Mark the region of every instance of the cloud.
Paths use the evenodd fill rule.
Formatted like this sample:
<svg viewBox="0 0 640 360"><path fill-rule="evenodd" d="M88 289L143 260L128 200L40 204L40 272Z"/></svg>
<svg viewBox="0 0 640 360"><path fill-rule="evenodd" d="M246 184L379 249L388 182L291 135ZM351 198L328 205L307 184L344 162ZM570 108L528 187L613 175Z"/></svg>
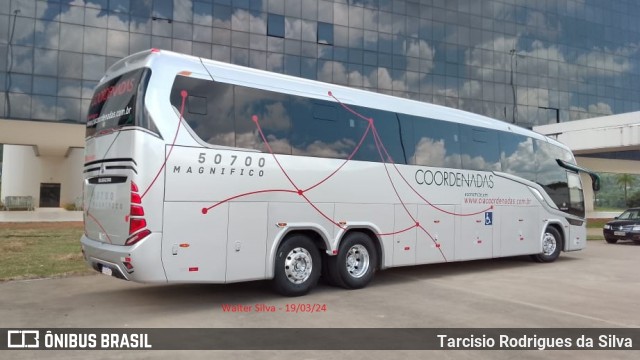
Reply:
<svg viewBox="0 0 640 360"><path fill-rule="evenodd" d="M535 181L537 171L536 166L535 154L533 148L533 139L528 137L523 139L524 141L519 142L515 151L507 156L507 154L503 151L500 156L501 159L502 171L519 176L532 181Z"/></svg>
<svg viewBox="0 0 640 360"><path fill-rule="evenodd" d="M326 157L331 158L347 158L355 148L356 144L352 139L343 138L330 143L317 140L307 144L301 144L297 146L292 146L287 138L277 138L275 135L271 134L266 137L272 150L276 153L286 154L293 153L294 155ZM262 138L257 130L249 132L239 133L228 132L221 134L217 134L209 140L210 143L228 146L234 146L244 148L257 149L268 153L268 149L264 144Z"/></svg>
<svg viewBox="0 0 640 360"><path fill-rule="evenodd" d="M612 115L613 113L610 105L603 102L599 102L595 104L588 104L587 108L576 106L570 106L570 120L576 120L583 119L588 117L585 113L596 114L601 116Z"/></svg>
<svg viewBox="0 0 640 360"><path fill-rule="evenodd" d="M589 71L588 75L593 76L603 75L614 76L619 76L619 74L608 73L611 72L616 72L620 73L625 72L629 72L632 68L632 64L629 59L630 56L633 56L638 53L638 44L630 44L623 47L619 47L614 49L594 47L587 53L583 53L577 57L575 63L579 65L587 66ZM597 72L597 70L605 70L609 72L601 73Z"/></svg>
<svg viewBox="0 0 640 360"><path fill-rule="evenodd" d="M501 165L499 161L495 162L489 162L482 157L483 156L478 156L472 157L467 154L462 154L461 158L462 162L464 168L469 169L475 170L500 171L501 169Z"/></svg>
<svg viewBox="0 0 640 360"><path fill-rule="evenodd" d="M590 104L588 107L588 111L591 113L596 113L605 115L609 115L613 114L613 112L609 104L603 103L604 102L599 102L595 104Z"/></svg>
<svg viewBox="0 0 640 360"><path fill-rule="evenodd" d="M348 157L357 144L351 139L344 138L331 143L326 143L319 140L314 141L303 148L295 147L293 149L293 155L308 155L325 157L336 158L344 158Z"/></svg>
<svg viewBox="0 0 640 360"><path fill-rule="evenodd" d="M445 140L441 139L436 140L426 137L422 137L416 144L414 155L411 158L410 162L414 164L438 167L451 167L456 168L460 167L460 154L447 154Z"/></svg>

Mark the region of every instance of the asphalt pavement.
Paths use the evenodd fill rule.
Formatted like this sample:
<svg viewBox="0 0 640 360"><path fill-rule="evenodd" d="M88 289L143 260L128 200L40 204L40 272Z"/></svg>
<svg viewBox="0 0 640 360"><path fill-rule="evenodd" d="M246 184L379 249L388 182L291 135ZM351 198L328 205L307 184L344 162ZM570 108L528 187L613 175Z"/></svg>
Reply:
<svg viewBox="0 0 640 360"><path fill-rule="evenodd" d="M94 275L54 279L4 282L0 284L0 320L3 328L67 327L132 328L286 327L355 328L401 327L454 328L590 328L640 327L640 279L639 275L640 246L631 244L606 244L602 241L590 241L586 250L564 254L554 263L540 264L523 257L431 265L392 269L377 273L373 283L364 289L349 291L321 284L306 297L284 298L272 292L268 282L253 282L224 285L212 284L149 285L128 282L98 274ZM7 358L59 358L63 359L122 358L179 358L186 354L191 358L231 357L235 359L290 358L302 359L375 358L425 358L425 351L239 351L197 352L157 351L10 351ZM636 359L638 351L530 351L518 353L511 351L437 351L437 358L481 358L493 359L561 357L565 359L602 358ZM299 304L317 306L315 313L286 311ZM249 311L229 312L232 306ZM275 310L275 312L258 312L258 308Z"/></svg>

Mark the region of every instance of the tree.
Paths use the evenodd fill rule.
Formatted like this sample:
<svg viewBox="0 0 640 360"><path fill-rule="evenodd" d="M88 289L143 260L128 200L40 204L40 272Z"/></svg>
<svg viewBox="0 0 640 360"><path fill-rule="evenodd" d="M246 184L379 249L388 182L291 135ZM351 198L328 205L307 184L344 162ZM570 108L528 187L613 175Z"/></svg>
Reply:
<svg viewBox="0 0 640 360"><path fill-rule="evenodd" d="M627 204L628 200L627 191L628 193L628 187L630 187L635 182L635 178L633 175L629 174L618 174L616 177L616 183L619 185L623 186L624 190L624 196L625 204Z"/></svg>
<svg viewBox="0 0 640 360"><path fill-rule="evenodd" d="M627 202L627 206L630 207L640 207L640 191L636 192L630 196Z"/></svg>

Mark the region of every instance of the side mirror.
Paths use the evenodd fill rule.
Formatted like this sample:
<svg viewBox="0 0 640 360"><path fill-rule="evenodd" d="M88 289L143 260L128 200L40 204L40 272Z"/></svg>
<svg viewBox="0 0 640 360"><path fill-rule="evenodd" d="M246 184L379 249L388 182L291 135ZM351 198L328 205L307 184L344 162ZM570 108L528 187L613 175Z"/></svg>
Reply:
<svg viewBox="0 0 640 360"><path fill-rule="evenodd" d="M558 165L566 169L573 171L577 173L579 172L583 172L589 175L592 181L592 188L595 192L600 190L600 177L594 172L571 163L566 162L560 159L555 159Z"/></svg>

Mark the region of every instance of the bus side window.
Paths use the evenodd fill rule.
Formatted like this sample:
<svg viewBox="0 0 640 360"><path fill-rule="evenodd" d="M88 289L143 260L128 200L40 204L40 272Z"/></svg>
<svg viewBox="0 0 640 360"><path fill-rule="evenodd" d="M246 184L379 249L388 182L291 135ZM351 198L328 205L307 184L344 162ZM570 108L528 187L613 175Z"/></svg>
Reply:
<svg viewBox="0 0 640 360"><path fill-rule="evenodd" d="M504 172L518 176L531 181L535 182L536 178L536 162L532 138L507 132L500 132L499 136L500 144L500 158L502 169Z"/></svg>
<svg viewBox="0 0 640 360"><path fill-rule="evenodd" d="M294 111L291 139L292 143L292 154L297 155L346 159L353 151L357 143L354 134L357 130L355 126L358 120L346 118L343 110L337 109L335 104L324 100L311 99L292 95L292 107Z"/></svg>
<svg viewBox="0 0 640 360"><path fill-rule="evenodd" d="M290 141L293 112L291 96L284 94L266 90L245 87L237 85L235 89L235 138L237 147L253 149L268 152L270 147L273 152L279 154L291 154L291 145ZM269 143L269 147L265 145L262 136L257 129L258 124L264 136ZM252 121L254 115L258 120L257 124Z"/></svg>
<svg viewBox="0 0 640 360"><path fill-rule="evenodd" d="M235 137L233 103L233 86L229 84L183 76L176 76L171 90L170 101L174 108L180 111L182 104L181 92L185 90L189 95L186 102L183 117L196 134L203 141L214 145L235 146Z"/></svg>
<svg viewBox="0 0 640 360"><path fill-rule="evenodd" d="M409 146L407 155L410 164L439 167L461 168L460 151L460 146L458 124L433 119L401 114L399 114L401 121L409 122L413 122L413 139Z"/></svg>
<svg viewBox="0 0 640 360"><path fill-rule="evenodd" d="M357 106L352 106L353 110L364 117L372 119L378 136L381 143L377 145L374 139L373 128L370 128L364 139L360 148L353 158L355 160L378 162L383 162L401 164L406 164L406 151L403 147L403 143L400 132L404 131L396 114L392 112ZM353 141L359 142L365 134L369 123L358 117L358 121L352 120L354 116L348 112L349 120L358 126L357 130L353 135Z"/></svg>
<svg viewBox="0 0 640 360"><path fill-rule="evenodd" d="M501 167L499 149L498 132L494 130L465 125L460 125L461 152L462 168L470 170L491 171L500 171Z"/></svg>

